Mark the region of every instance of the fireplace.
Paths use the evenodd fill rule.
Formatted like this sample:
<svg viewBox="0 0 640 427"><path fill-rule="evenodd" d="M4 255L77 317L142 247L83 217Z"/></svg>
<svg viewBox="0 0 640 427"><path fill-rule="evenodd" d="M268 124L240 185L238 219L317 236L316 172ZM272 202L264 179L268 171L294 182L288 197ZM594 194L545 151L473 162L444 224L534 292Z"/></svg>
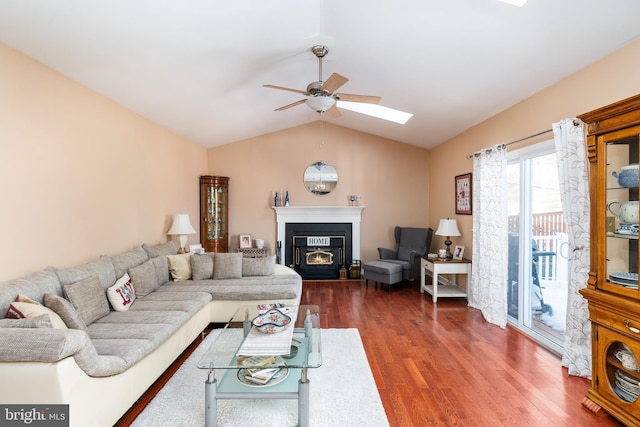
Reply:
<svg viewBox="0 0 640 427"><path fill-rule="evenodd" d="M287 223L285 235L285 264L291 266L306 280L321 279L339 279L341 270L347 268L352 259L352 225L348 223Z"/></svg>
<svg viewBox="0 0 640 427"><path fill-rule="evenodd" d="M360 223L363 206L349 207L274 207L277 217L277 241L280 246L279 263L295 268L302 276L304 280L340 278L340 268L348 268L352 260L360 260Z"/></svg>

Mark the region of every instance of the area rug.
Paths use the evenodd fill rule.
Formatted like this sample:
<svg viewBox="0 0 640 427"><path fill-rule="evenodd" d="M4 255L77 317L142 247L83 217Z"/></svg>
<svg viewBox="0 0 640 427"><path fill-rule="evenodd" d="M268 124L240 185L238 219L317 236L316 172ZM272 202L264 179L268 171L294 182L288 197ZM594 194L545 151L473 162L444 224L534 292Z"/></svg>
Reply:
<svg viewBox="0 0 640 427"><path fill-rule="evenodd" d="M322 329L322 339L323 365L319 368L309 370L310 388L310 426L324 427L339 426L354 426L383 427L389 424L357 329ZM185 362L165 386L131 425L135 427L181 426L185 427L204 426L204 400L206 371L195 367L198 361L211 344L217 332L213 331ZM280 427L297 425L297 400L219 400L218 405L218 426L275 426Z"/></svg>

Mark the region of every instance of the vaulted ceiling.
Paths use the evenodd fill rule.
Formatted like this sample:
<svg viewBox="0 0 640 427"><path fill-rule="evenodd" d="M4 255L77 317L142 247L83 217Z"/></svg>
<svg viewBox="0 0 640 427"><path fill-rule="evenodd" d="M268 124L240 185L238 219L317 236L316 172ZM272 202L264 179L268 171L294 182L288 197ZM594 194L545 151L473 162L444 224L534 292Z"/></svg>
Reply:
<svg viewBox="0 0 640 427"><path fill-rule="evenodd" d="M323 79L336 72L351 79L338 90L345 93L382 96L380 105L414 114L405 126L342 109L340 118L322 118L335 124L427 148L435 146L618 49L640 36L640 0L531 0L522 8L491 0L243 0L233 1L193 0L0 0L0 41L24 53L146 117L205 146L212 147L319 120L321 116L303 104L277 113L274 109L301 99L304 95L262 87L265 83L303 90L318 78L318 61L309 49L320 43L330 50L323 63Z"/></svg>

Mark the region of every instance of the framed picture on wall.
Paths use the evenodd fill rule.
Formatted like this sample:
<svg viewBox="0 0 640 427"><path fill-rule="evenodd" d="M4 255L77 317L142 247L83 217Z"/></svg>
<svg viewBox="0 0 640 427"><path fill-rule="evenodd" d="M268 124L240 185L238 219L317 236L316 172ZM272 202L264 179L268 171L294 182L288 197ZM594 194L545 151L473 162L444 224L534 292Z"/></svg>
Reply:
<svg viewBox="0 0 640 427"><path fill-rule="evenodd" d="M240 235L240 248L252 248L251 235Z"/></svg>
<svg viewBox="0 0 640 427"><path fill-rule="evenodd" d="M456 176L455 177L455 214L472 215L472 173L468 173Z"/></svg>

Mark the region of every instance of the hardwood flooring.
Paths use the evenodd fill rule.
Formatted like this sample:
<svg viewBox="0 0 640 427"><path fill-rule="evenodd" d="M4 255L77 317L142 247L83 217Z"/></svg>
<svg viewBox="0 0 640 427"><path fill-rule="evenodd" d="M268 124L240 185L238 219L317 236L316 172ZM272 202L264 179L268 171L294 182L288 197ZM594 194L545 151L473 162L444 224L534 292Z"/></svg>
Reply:
<svg viewBox="0 0 640 427"><path fill-rule="evenodd" d="M375 290L370 281L368 289L362 281L304 281L301 304L316 304L320 306L322 328L358 328L391 426L618 426L623 425L602 412L597 416L580 405L590 385L589 380L568 375L558 358L512 327L502 328L486 323L478 310L468 308L465 299L441 299L434 305L429 294L420 294L417 284Z"/></svg>
<svg viewBox="0 0 640 427"><path fill-rule="evenodd" d="M358 328L391 427L410 426L622 426L602 410L597 416L580 405L590 385L589 380L569 376L557 357L511 327L503 329L486 323L478 310L468 308L465 299L440 299L434 306L429 295L420 293L417 285L393 286L390 292L385 288L376 290L370 281L368 289L363 281L304 281L301 304L320 306L322 328ZM128 425L182 363L178 360L121 420L117 426ZM337 391L349 384L336 384Z"/></svg>

